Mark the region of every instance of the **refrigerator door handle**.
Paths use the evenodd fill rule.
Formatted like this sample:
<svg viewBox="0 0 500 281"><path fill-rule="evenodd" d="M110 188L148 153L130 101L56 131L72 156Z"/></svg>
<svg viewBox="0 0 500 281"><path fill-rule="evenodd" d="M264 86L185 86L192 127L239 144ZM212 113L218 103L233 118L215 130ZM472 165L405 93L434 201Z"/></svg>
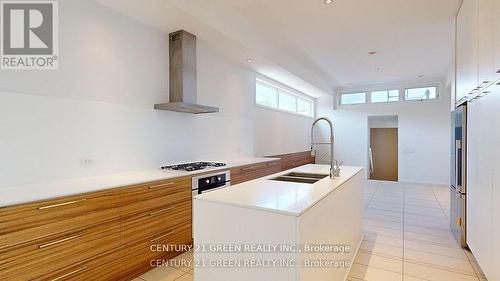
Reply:
<svg viewBox="0 0 500 281"><path fill-rule="evenodd" d="M457 191L461 190L461 183L459 186L459 171L462 169L461 164L459 160L460 158L461 140L456 140L455 143L455 179L454 186L456 187Z"/></svg>

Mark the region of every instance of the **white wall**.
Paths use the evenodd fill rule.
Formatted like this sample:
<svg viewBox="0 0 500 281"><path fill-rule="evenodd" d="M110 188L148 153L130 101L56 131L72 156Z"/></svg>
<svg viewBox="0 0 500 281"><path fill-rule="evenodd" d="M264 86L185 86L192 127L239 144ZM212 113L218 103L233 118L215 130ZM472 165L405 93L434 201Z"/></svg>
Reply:
<svg viewBox="0 0 500 281"><path fill-rule="evenodd" d="M372 116L368 118L368 122L369 128L398 128L398 117L396 116Z"/></svg>
<svg viewBox="0 0 500 281"><path fill-rule="evenodd" d="M310 149L310 132L313 118L305 117L288 113L284 113L261 108L256 108L255 113L255 153L260 156L267 155L275 155L293 152L306 151Z"/></svg>
<svg viewBox="0 0 500 281"><path fill-rule="evenodd" d="M292 113L288 113L275 110L270 110L264 107L256 106L254 118L256 127L255 136L255 149L256 155L262 156L267 155L275 155L296 152L305 151L310 149L310 132L312 123L315 119L312 117L307 117ZM257 78L268 82L299 96L303 96L304 94L279 82L262 75L256 74ZM304 98L312 98L307 96Z"/></svg>
<svg viewBox="0 0 500 281"><path fill-rule="evenodd" d="M323 105L323 112L332 118L336 131L336 142L335 149L336 158L350 165L359 165L365 167L365 173L368 167L368 159L367 152L369 140L368 121L368 116L376 116L397 115L399 131L399 181L404 182L443 184L449 184L450 122L450 114L449 110L450 98L449 88L439 86L440 99L436 101L388 103L384 104L373 104L349 106L342 106L332 112ZM382 84L378 86L352 90L365 90L385 88Z"/></svg>
<svg viewBox="0 0 500 281"><path fill-rule="evenodd" d="M221 113L200 116L152 110L153 104L168 101L168 44L166 35L91 1L64 0L60 2L60 54L59 69L52 71L0 71L0 187L136 170L157 168L160 164L206 158L235 158L253 156L257 154L273 154L301 148L308 136L299 134L303 127L293 125L308 119L274 112L264 112L254 107L254 72L232 62L223 55L214 51L203 41L198 41L198 103L221 107ZM286 145L275 144L269 147L262 140L263 136L271 140L286 139ZM82 159L93 159L92 165L81 164ZM270 125L281 130L268 129Z"/></svg>

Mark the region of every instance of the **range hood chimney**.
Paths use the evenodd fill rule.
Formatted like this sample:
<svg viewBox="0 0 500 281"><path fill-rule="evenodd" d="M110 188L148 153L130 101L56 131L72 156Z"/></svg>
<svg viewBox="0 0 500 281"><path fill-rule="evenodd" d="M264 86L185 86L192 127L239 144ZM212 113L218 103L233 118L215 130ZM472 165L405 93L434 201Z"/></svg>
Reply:
<svg viewBox="0 0 500 281"><path fill-rule="evenodd" d="M197 78L196 55L196 36L183 30L169 34L169 103L154 104L154 108L158 110L174 111L179 112L195 114L210 113L218 112L219 108L196 104L197 94Z"/></svg>

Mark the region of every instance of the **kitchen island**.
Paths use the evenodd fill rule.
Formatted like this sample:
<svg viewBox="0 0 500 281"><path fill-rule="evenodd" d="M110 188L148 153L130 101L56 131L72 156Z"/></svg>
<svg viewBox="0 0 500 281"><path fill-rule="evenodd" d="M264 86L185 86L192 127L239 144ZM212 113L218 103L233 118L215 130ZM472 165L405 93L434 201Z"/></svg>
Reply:
<svg viewBox="0 0 500 281"><path fill-rule="evenodd" d="M206 281L246 280L273 281L308 280L323 281L345 280L363 236L363 185L365 181L360 167L342 167L341 176L332 180L328 176L330 166L310 164L227 188L199 195L194 198L193 207L195 254L195 280ZM278 181L277 178L285 179L290 173L310 175L325 175L319 181L303 180L303 182Z"/></svg>

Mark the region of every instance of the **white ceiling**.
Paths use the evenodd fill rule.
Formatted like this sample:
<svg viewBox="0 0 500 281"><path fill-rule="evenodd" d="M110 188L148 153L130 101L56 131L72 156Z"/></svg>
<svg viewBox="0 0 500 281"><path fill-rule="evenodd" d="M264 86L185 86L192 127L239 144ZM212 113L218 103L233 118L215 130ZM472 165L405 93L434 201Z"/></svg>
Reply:
<svg viewBox="0 0 500 281"><path fill-rule="evenodd" d="M145 1L125 0L97 0L108 6L160 28L168 32L177 28L194 29L195 34L212 43L242 62L251 57L254 61L251 67L265 74L278 73L275 78L286 72L281 82L294 76L306 81L302 86L312 85L331 94L333 88L397 82L414 82L420 79L431 80L444 80L451 69L453 54L453 34L454 18L462 0L334 0L332 5L326 5L323 0L152 0ZM369 55L369 51L377 51L376 55Z"/></svg>

